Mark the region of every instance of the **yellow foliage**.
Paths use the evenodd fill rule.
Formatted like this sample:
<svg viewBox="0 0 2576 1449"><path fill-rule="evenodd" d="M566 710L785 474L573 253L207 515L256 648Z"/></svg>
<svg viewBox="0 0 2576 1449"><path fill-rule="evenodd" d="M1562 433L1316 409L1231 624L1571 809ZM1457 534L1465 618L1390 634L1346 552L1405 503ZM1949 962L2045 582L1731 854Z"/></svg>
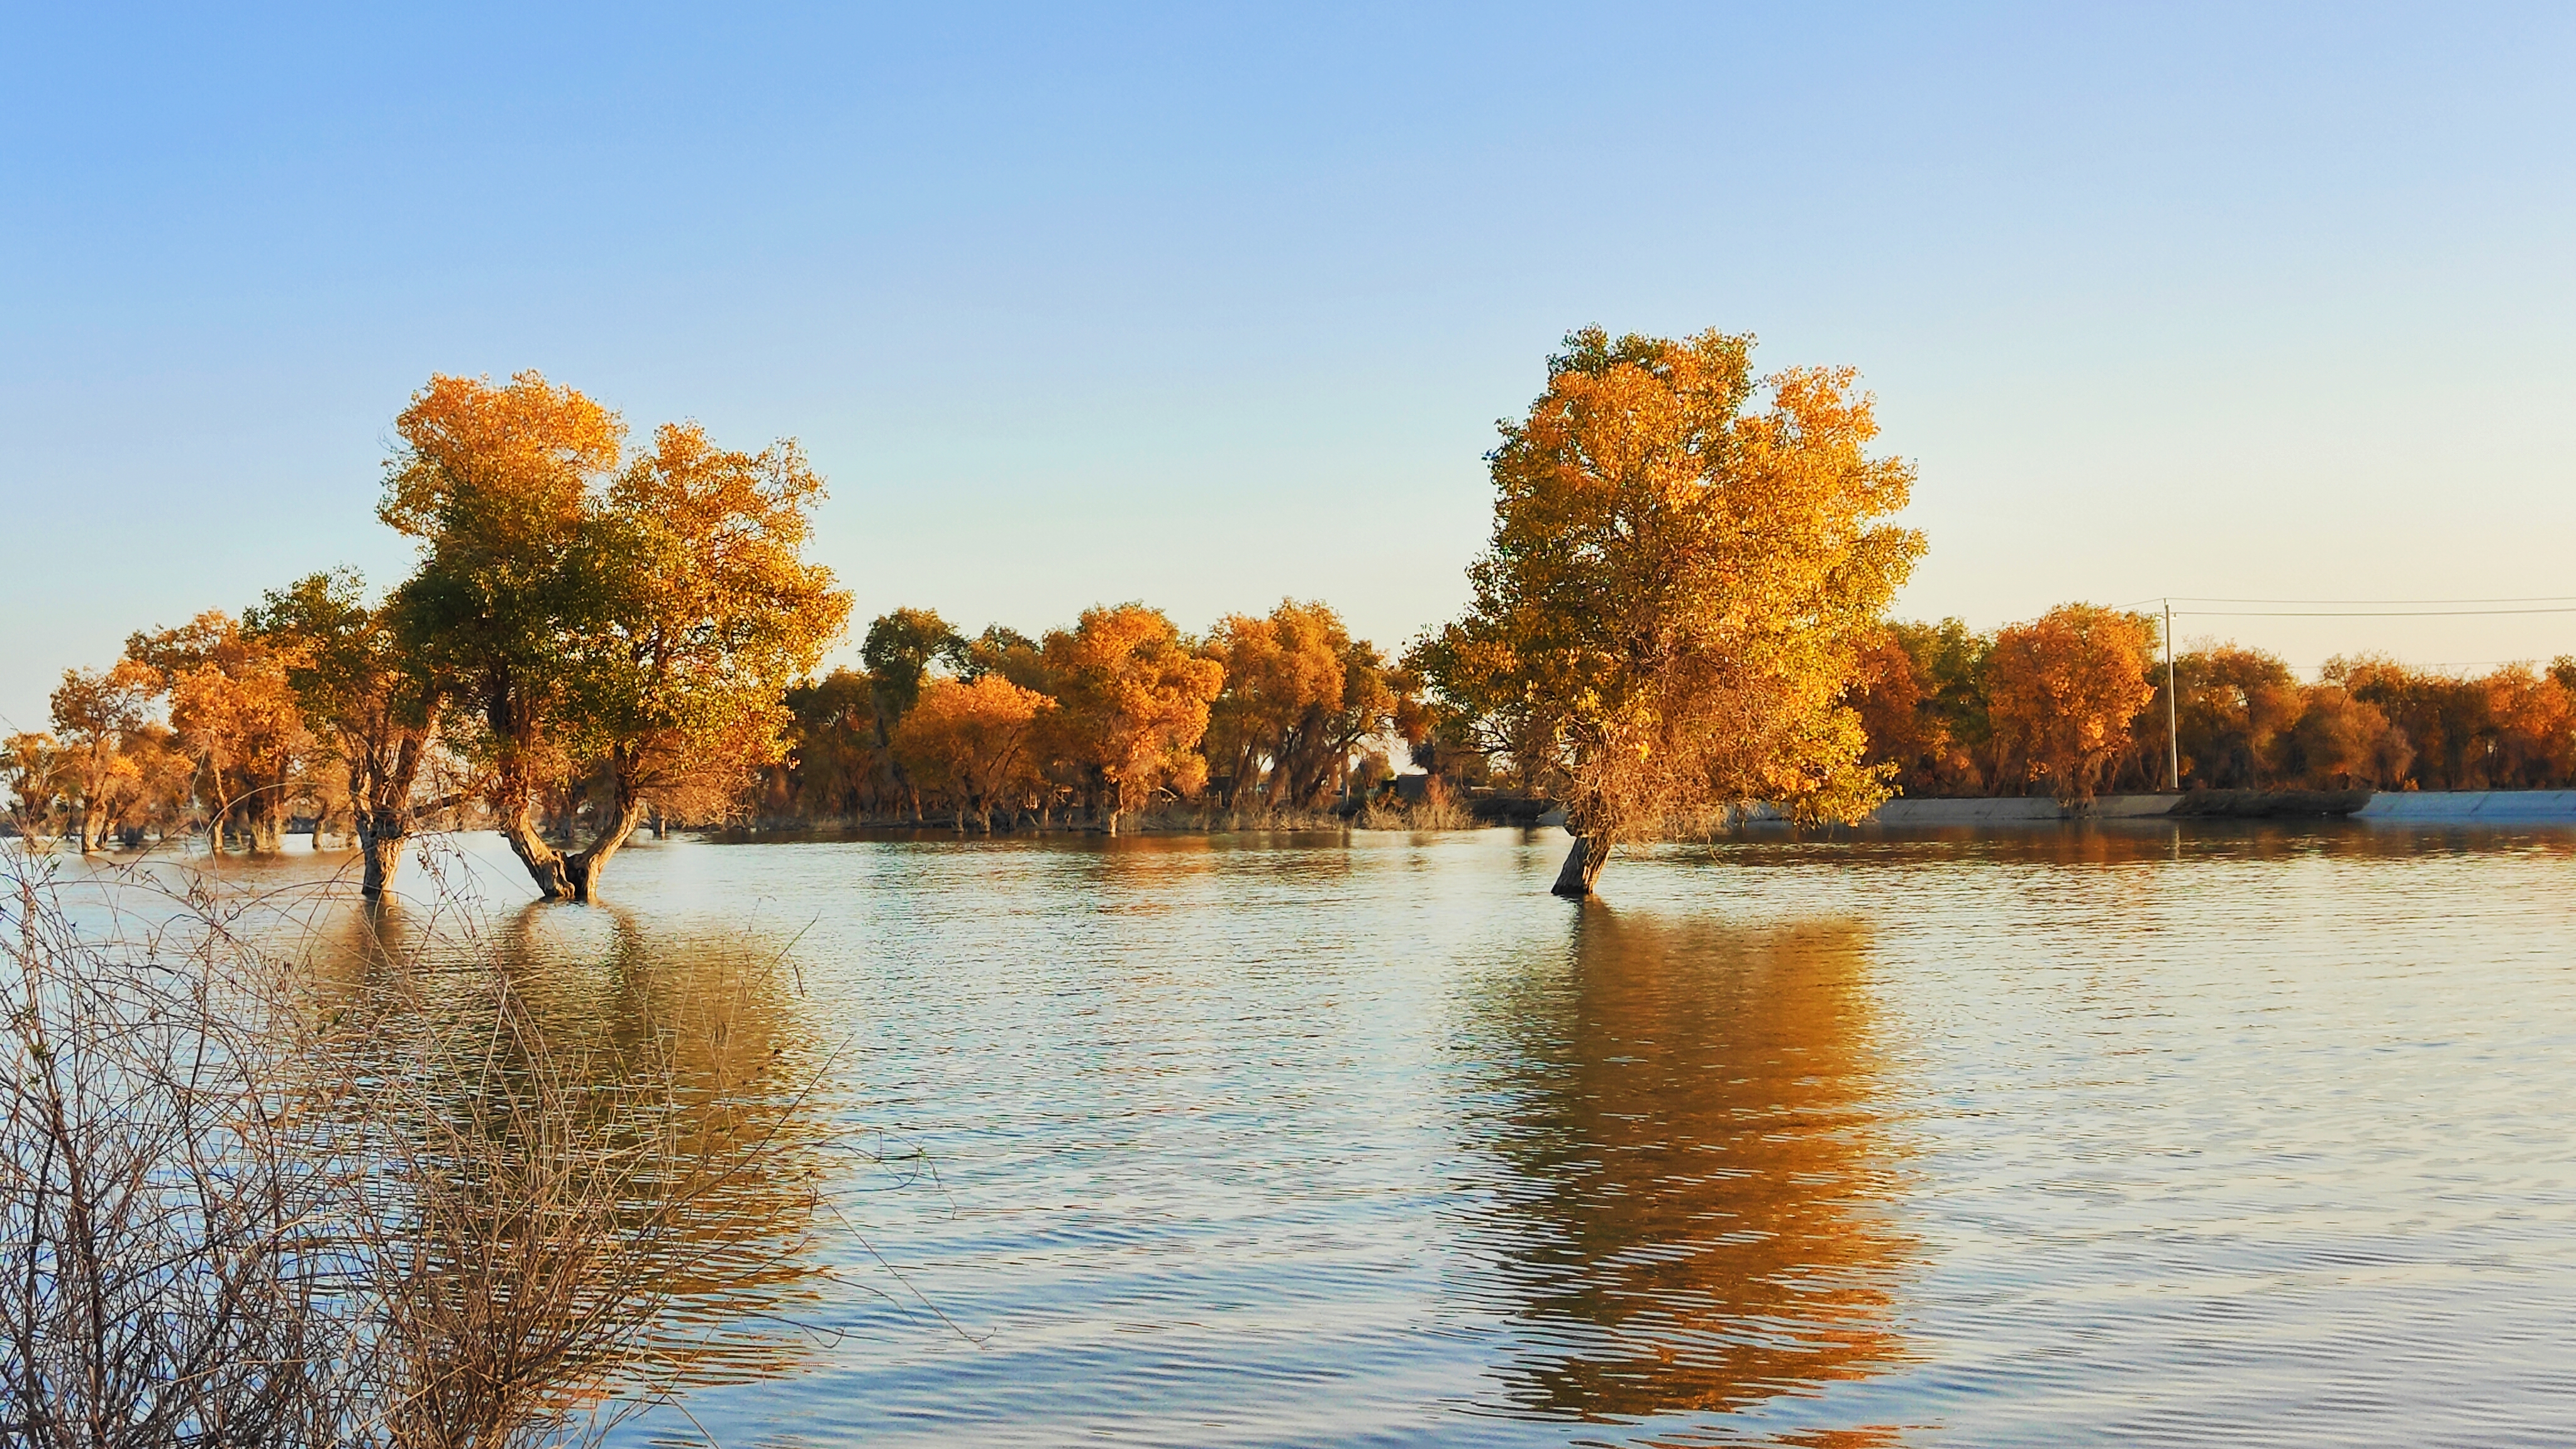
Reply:
<svg viewBox="0 0 2576 1449"><path fill-rule="evenodd" d="M403 446L389 465L381 517L423 543L423 561L391 604L404 637L456 690L456 733L479 755L497 822L545 896L588 899L597 873L655 802L694 810L742 791L755 767L783 753L785 688L812 669L846 620L848 603L827 570L800 557L824 486L791 440L754 454L717 448L695 423L659 427L650 450L625 459L625 427L615 413L530 371L501 386L475 379L435 376L396 420ZM550 798L568 825L589 814L588 838L567 856L542 836L537 815Z"/></svg>
<svg viewBox="0 0 2576 1449"><path fill-rule="evenodd" d="M948 679L929 679L894 731L892 751L917 785L950 801L958 811L961 829L965 815L972 812L989 833L993 808L1023 804L1041 785L1038 728L1040 717L1053 709L1052 700L989 672L966 683Z"/></svg>
<svg viewBox="0 0 2576 1449"><path fill-rule="evenodd" d="M2144 618L2088 604L2067 604L2032 622L1999 630L1989 660L1989 713L2001 760L2021 762L2024 778L2046 781L2056 798L2069 803L2091 800L2108 768L2129 745L2132 722L2154 691L2146 675L2154 634Z"/></svg>
<svg viewBox="0 0 2576 1449"><path fill-rule="evenodd" d="M1159 789L1194 797L1206 782L1206 761L1197 750L1225 676L1224 665L1193 653L1169 619L1159 611L1134 603L1088 609L1073 630L1048 632L1039 651L1059 709L1053 717L1055 750L1095 780L1112 832L1121 814L1145 808Z"/></svg>
<svg viewBox="0 0 2576 1449"><path fill-rule="evenodd" d="M167 687L170 720L181 746L198 766L200 796L217 835L228 821L239 821L256 853L278 850L286 815L316 744L305 725L303 703L290 683L291 653L264 639L253 637L222 611L206 611L186 625L130 638L127 656L154 669Z"/></svg>
<svg viewBox="0 0 2576 1449"><path fill-rule="evenodd" d="M1365 739L1393 729L1401 700L1397 677L1374 645L1352 639L1341 618L1324 603L1285 600L1268 616L1231 615L1220 621L1204 650L1225 668L1225 685L1211 710L1205 754L1227 781L1233 807L1315 807L1341 788L1349 758Z"/></svg>
<svg viewBox="0 0 2576 1449"><path fill-rule="evenodd" d="M1671 817L1726 800L1779 800L1806 818L1852 819L1884 798L1883 769L1864 765L1861 725L1843 701L1861 644L1923 547L1919 535L1881 522L1905 503L1914 473L1902 460L1871 458L1872 406L1849 369L1792 369L1758 381L1750 371L1751 338L1711 332L1680 341L1607 335L1596 329L1573 335L1524 422L1509 424L1490 464L1498 495L1492 544L1470 572L1476 599L1468 616L1427 641L1416 656L1435 691L1487 750L1508 754L1534 786L1564 791L1592 873L1611 842L1649 835Z"/></svg>

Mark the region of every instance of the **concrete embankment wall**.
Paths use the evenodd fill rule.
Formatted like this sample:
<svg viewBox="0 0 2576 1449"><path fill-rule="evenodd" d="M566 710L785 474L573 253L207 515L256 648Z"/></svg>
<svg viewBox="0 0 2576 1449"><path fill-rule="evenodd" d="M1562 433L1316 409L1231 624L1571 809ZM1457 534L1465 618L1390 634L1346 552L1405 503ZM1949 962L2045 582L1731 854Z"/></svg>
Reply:
<svg viewBox="0 0 2576 1449"><path fill-rule="evenodd" d="M1888 826L1942 826L2056 822L2081 816L2059 805L2053 798L2045 797L1950 799L1894 799L1881 806L1865 823ZM2180 797L2148 795L2101 796L2094 801L2088 818L2105 819L2145 818L2169 814Z"/></svg>
<svg viewBox="0 0 2576 1449"><path fill-rule="evenodd" d="M2576 790L2530 791L2376 792L2354 817L2373 821L2447 823L2576 822Z"/></svg>

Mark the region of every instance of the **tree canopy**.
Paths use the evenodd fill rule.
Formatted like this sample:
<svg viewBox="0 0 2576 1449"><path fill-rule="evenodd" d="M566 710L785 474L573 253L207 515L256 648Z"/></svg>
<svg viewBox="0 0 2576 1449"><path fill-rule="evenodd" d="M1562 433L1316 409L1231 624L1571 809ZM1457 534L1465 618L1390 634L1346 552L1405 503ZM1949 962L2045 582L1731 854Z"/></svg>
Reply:
<svg viewBox="0 0 2576 1449"><path fill-rule="evenodd" d="M1867 453L1877 425L1850 369L1796 368L1758 379L1751 368L1752 337L1710 332L1678 341L1589 330L1573 334L1549 364L1547 389L1488 458L1498 499L1491 544L1469 571L1474 600L1466 616L1424 640L1414 659L1441 704L1485 752L1510 757L1524 777L1563 792L1577 841L1558 891L1587 895L1613 843L1646 837L1678 816L1730 801L1775 800L1807 819L1854 819L1885 797L1884 770L1865 763L1862 725L1844 699L1862 646L1924 545L1918 534L1883 522L1906 503L1914 472L1904 462Z"/></svg>
<svg viewBox="0 0 2576 1449"><path fill-rule="evenodd" d="M2045 783L2059 800L2070 803L2090 800L2131 742L2131 723L2154 692L2145 675L2154 634L2143 618L2094 605L2070 603L2033 622L2000 630L1993 645L1989 707L1999 757L2009 773Z"/></svg>
<svg viewBox="0 0 2576 1449"><path fill-rule="evenodd" d="M1193 652L1167 616L1139 603L1086 609L1074 629L1048 632L1038 652L1059 707L1051 717L1062 753L1069 757L1095 795L1109 832L1115 835L1121 816L1143 808L1161 788L1193 796L1206 781L1207 765L1198 748L1225 677L1224 665Z"/></svg>
<svg viewBox="0 0 2576 1449"><path fill-rule="evenodd" d="M482 768L496 821L545 897L591 898L599 873L656 800L738 793L752 769L782 753L787 687L812 669L847 617L848 602L825 568L802 561L810 514L824 488L791 440L754 454L721 449L694 423L657 428L651 448L627 458L623 420L597 402L530 371L498 386L477 378L435 377L396 420L402 444L389 464L381 517L422 544L421 564L392 600L403 637L451 679L471 711L457 739ZM548 841L538 811L549 798L559 802L568 850Z"/></svg>

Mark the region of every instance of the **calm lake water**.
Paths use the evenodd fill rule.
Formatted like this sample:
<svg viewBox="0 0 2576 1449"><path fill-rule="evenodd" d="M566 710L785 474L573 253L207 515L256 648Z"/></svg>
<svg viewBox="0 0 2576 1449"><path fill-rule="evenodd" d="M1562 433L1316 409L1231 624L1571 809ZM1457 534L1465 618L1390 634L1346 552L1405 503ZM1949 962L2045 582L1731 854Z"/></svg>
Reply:
<svg viewBox="0 0 2576 1449"><path fill-rule="evenodd" d="M689 1022L708 1102L759 1146L708 1227L726 1245L669 1335L689 1366L688 1413L723 1445L958 1444L2562 1444L2576 1441L2576 833L2156 825L1666 849L1613 862L1589 907L1548 898L1561 833L644 845L616 859L609 908L531 907L498 838L467 837L451 873L481 893L490 931L570 1031ZM326 979L365 921L316 908L311 949ZM617 1431L626 1444L702 1442L687 1418L656 1410ZM268 887L344 866L323 855L229 874Z"/></svg>

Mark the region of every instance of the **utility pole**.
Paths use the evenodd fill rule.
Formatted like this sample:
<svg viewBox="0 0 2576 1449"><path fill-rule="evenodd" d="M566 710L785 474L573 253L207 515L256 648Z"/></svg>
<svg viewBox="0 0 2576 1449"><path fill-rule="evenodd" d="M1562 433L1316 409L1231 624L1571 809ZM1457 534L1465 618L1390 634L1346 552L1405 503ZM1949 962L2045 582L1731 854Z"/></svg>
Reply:
<svg viewBox="0 0 2576 1449"><path fill-rule="evenodd" d="M2168 739L2169 746L2170 788L2179 792L2179 754L2177 720L2177 698L2172 615L2169 598L2163 602L2164 624L2163 629L2167 669Z"/></svg>

